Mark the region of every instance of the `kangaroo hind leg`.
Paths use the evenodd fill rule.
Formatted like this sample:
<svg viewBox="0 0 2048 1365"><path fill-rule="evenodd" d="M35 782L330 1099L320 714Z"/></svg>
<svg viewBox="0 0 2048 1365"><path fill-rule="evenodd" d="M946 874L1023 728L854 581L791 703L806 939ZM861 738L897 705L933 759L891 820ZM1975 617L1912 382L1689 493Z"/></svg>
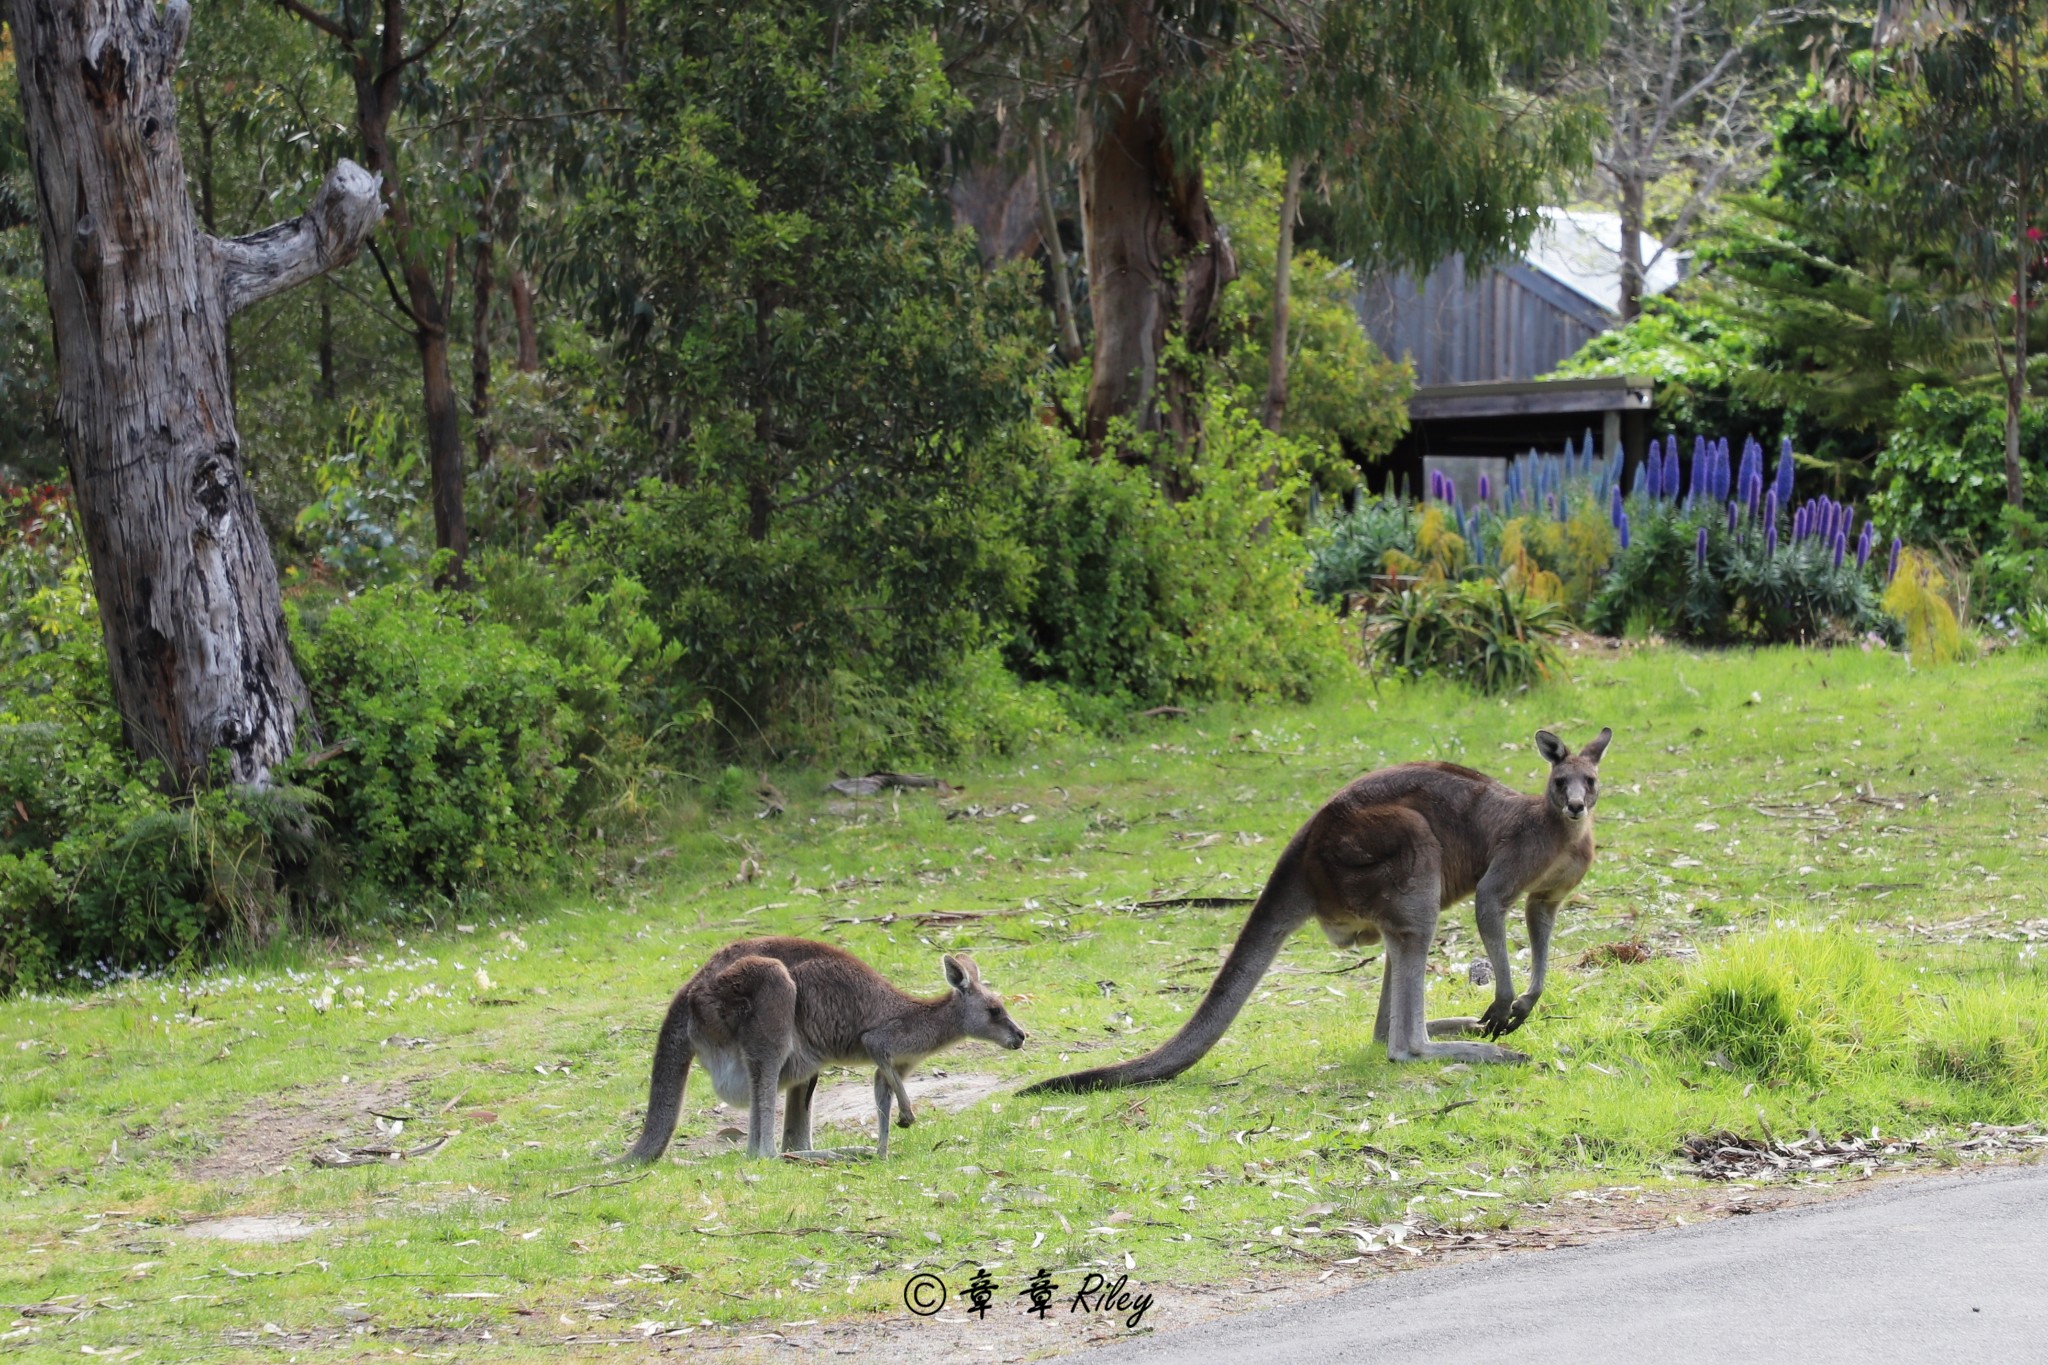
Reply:
<svg viewBox="0 0 2048 1365"><path fill-rule="evenodd" d="M813 1148L812 1125L812 1104L819 1077L813 1075L807 1080L798 1082L786 1092L782 1148L783 1152L808 1151Z"/></svg>
<svg viewBox="0 0 2048 1365"><path fill-rule="evenodd" d="M1409 902L1415 913L1406 917L1409 924L1386 936L1388 967L1389 1059L1395 1061L1423 1060L1477 1062L1514 1062L1528 1060L1524 1054L1492 1044L1476 1042L1432 1042L1431 1037L1468 1031L1477 1021L1460 1019L1427 1021L1424 985L1427 953L1434 934L1436 915L1433 895L1426 905L1419 899Z"/></svg>
<svg viewBox="0 0 2048 1365"><path fill-rule="evenodd" d="M710 1000L726 1029L736 1041L749 1077L748 1155L772 1158L776 1155L774 1128L782 1068L794 1046L796 986L785 964L769 957L743 957L724 970L713 984Z"/></svg>

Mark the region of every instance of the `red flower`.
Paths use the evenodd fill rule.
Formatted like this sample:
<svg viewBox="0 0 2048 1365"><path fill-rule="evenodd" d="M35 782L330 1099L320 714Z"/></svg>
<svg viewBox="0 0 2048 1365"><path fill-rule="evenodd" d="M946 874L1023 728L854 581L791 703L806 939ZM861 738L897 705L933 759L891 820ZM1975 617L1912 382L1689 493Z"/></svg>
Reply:
<svg viewBox="0 0 2048 1365"><path fill-rule="evenodd" d="M2044 234L2044 230L2037 227L2031 227L2026 230L2026 237L2028 241L2038 242L2042 241L2048 234Z"/></svg>

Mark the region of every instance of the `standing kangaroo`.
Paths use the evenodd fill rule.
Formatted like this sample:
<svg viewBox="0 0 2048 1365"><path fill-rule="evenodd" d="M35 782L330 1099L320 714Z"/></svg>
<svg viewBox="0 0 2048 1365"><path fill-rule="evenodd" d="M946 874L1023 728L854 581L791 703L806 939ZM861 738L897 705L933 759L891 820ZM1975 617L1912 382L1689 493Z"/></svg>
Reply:
<svg viewBox="0 0 2048 1365"><path fill-rule="evenodd" d="M860 960L832 945L793 937L764 937L733 943L714 954L673 998L658 1035L643 1131L623 1160L645 1163L661 1157L675 1129L692 1056L701 1058L722 1101L749 1106L748 1155L773 1158L777 1152L772 1130L778 1092L789 1092L782 1139L785 1151L811 1148L811 1103L820 1070L827 1064L872 1064L879 1129L878 1156L887 1157L891 1099L900 1107L899 1126L910 1127L915 1118L902 1076L925 1057L970 1036L1015 1050L1027 1036L1008 1016L999 997L982 985L976 963L964 953L941 957L948 994L926 1001L905 994Z"/></svg>
<svg viewBox="0 0 2048 1365"><path fill-rule="evenodd" d="M1592 863L1597 766L1612 736L1605 728L1576 755L1548 730L1535 733L1536 748L1552 767L1544 792L1524 795L1477 771L1445 763L1412 763L1380 770L1355 779L1316 813L1290 840L1207 995L1182 1030L1155 1051L1126 1063L1054 1077L1021 1093L1103 1089L1168 1080L1201 1059L1225 1032L1291 933L1312 917L1339 948L1385 941L1383 977L1374 1037L1387 1045L1390 1060L1526 1061L1526 1055L1487 1042L1434 1043L1428 1038L1478 1032L1496 1038L1521 1027L1542 993L1555 910ZM1495 980L1496 998L1482 1016L1425 1021L1424 968L1441 910L1476 895L1476 918ZM1507 912L1524 893L1533 959L1528 993L1514 995L1505 931Z"/></svg>

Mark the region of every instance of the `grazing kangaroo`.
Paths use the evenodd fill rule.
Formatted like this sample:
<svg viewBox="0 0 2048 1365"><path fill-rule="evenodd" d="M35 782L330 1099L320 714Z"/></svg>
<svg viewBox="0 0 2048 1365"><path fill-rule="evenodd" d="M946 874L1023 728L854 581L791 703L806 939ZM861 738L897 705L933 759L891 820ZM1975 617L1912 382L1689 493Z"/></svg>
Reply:
<svg viewBox="0 0 2048 1365"><path fill-rule="evenodd" d="M1292 932L1313 917L1339 948L1385 941L1384 970L1374 1035L1393 1060L1526 1061L1526 1055L1487 1042L1434 1043L1429 1038L1477 1032L1496 1038L1520 1028L1543 991L1554 916L1561 901L1586 873L1594 854L1593 823L1597 766L1612 736L1605 728L1576 755L1549 731L1536 732L1536 749L1552 766L1544 792L1526 795L1468 767L1432 762L1398 765L1357 778L1310 818L1287 845L1212 987L1185 1026L1161 1047L1131 1062L1051 1078L1021 1093L1086 1091L1161 1081L1175 1076L1201 1058L1222 1036ZM1494 975L1496 998L1482 1016L1425 1021L1424 969L1440 912L1469 895L1476 896L1477 923ZM1533 959L1528 993L1514 995L1505 931L1507 912L1524 893Z"/></svg>
<svg viewBox="0 0 2048 1365"><path fill-rule="evenodd" d="M791 937L763 937L730 944L713 955L673 998L658 1035L643 1130L623 1160L645 1163L661 1157L675 1129L692 1057L701 1058L722 1101L749 1106L748 1155L771 1158L778 1154L772 1131L778 1092L788 1091L782 1146L791 1151L811 1149L811 1103L820 1070L827 1064L872 1063L879 1128L878 1156L887 1157L891 1099L900 1107L899 1126L910 1127L915 1118L902 1076L925 1057L970 1036L1015 1050L1027 1036L1008 1016L999 997L982 985L976 963L964 953L941 957L948 994L926 1001L905 994L860 960L832 945Z"/></svg>

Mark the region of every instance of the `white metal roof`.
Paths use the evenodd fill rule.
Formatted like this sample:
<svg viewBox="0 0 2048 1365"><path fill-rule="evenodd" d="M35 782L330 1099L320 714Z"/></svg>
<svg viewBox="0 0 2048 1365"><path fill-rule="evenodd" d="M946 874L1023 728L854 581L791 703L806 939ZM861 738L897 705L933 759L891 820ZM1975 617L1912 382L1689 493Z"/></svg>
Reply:
<svg viewBox="0 0 2048 1365"><path fill-rule="evenodd" d="M1540 210L1545 223L1536 230L1524 258L1526 263L1580 294L1611 314L1619 314L1621 296L1620 217L1616 213L1551 207ZM1661 241L1646 232L1641 235L1641 253L1645 266L1645 296L1657 294L1673 287L1682 277L1681 253L1665 249Z"/></svg>

